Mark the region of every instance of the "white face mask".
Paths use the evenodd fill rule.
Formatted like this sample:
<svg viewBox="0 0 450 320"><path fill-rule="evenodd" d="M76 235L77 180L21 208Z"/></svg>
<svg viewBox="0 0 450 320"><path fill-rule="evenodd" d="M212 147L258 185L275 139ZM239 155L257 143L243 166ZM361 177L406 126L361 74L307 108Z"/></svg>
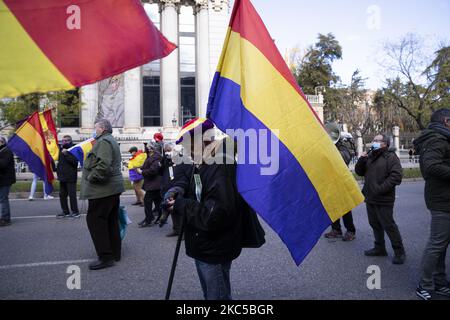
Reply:
<svg viewBox="0 0 450 320"><path fill-rule="evenodd" d="M381 144L378 142L373 142L372 145L372 149L375 150L379 149L381 148Z"/></svg>

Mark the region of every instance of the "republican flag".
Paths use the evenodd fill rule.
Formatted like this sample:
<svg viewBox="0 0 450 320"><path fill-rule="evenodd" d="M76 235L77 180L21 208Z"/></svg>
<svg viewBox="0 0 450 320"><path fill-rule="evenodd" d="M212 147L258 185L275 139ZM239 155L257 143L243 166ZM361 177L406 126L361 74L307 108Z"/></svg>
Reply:
<svg viewBox="0 0 450 320"><path fill-rule="evenodd" d="M355 180L298 85L275 45L264 24L249 0L236 0L220 61L211 88L207 114L223 132L229 129L267 129L279 145L279 170L274 175L262 175L260 169L268 166L260 161L256 164L238 164L237 181L238 189L243 197L253 208L277 233L288 248L297 265L301 263L317 242L324 230L332 223L363 201L363 197ZM238 145L238 155L249 154L250 146Z"/></svg>
<svg viewBox="0 0 450 320"><path fill-rule="evenodd" d="M81 166L83 166L84 161L96 142L95 138L90 138L68 149L68 151L76 157L80 163Z"/></svg>
<svg viewBox="0 0 450 320"><path fill-rule="evenodd" d="M27 120L23 122L10 139L8 143L8 148L27 164L31 172L35 173L45 184L45 189L48 195L52 192L53 188L52 183L54 179L51 162L52 162L51 157L47 149L45 137L42 128L38 111L34 112Z"/></svg>
<svg viewBox="0 0 450 320"><path fill-rule="evenodd" d="M72 89L101 80L164 57L171 53L177 47L163 36L148 18L139 0L41 0L37 1L23 0L0 0L0 97L12 97L32 92L42 92Z"/></svg>
<svg viewBox="0 0 450 320"><path fill-rule="evenodd" d="M59 157L59 151L56 127L54 123L52 115L52 111L50 109L39 113L39 117L41 124L46 143L47 149L54 161L58 161Z"/></svg>

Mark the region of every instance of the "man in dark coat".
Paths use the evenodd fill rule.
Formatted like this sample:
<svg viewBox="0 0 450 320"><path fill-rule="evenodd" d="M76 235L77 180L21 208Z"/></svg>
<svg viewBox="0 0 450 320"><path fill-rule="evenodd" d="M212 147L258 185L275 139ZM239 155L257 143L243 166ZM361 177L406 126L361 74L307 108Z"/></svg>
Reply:
<svg viewBox="0 0 450 320"><path fill-rule="evenodd" d="M159 152L159 146L154 143L151 143L147 157L142 167L138 171L144 178L143 188L145 192L144 203L145 216L144 220L139 223L139 227L148 227L153 226L156 220L153 213L153 205L155 206L155 210L160 214L160 207L162 199L161 196L161 176L160 172L161 166L161 155Z"/></svg>
<svg viewBox="0 0 450 320"><path fill-rule="evenodd" d="M184 225L186 254L195 260L196 267L205 300L227 300L231 298L230 272L232 261L240 255L243 245L244 232L243 225L244 204L237 191L235 176L236 165L209 161L214 157L215 150L220 150L223 141L214 141L212 133L214 125L210 120L194 119L183 126L181 136L177 143L183 142L184 152L190 154L195 162L190 168L189 178L177 180L175 185L181 187L185 190L184 195L168 201L169 210L183 217ZM199 139L200 148L186 140L195 141ZM256 222L260 228L259 223L255 215ZM200 154L198 150L206 150ZM195 134L201 136L195 138Z"/></svg>
<svg viewBox="0 0 450 320"><path fill-rule="evenodd" d="M9 200L9 192L12 184L16 182L15 170L14 159L14 155L9 149L6 144L6 140L4 137L0 137L0 203L1 211L0 226L7 226L11 224L11 220Z"/></svg>
<svg viewBox="0 0 450 320"><path fill-rule="evenodd" d="M418 287L416 293L421 299L428 300L432 298L431 293L433 291L438 294L446 296L450 296L450 286L446 277L446 268L445 264L446 254L450 241L450 109L439 109L432 114L430 124L427 129L422 132L421 136L414 140L415 148L420 155L420 168L425 181L425 199L427 207L431 213L431 226L430 237L424 252L422 262L422 276Z"/></svg>
<svg viewBox="0 0 450 320"><path fill-rule="evenodd" d="M59 218L67 217L76 218L81 217L78 209L76 189L77 185L77 174L78 162L77 158L68 151L73 145L71 136L67 135L61 140L62 144L56 169L58 179L60 183L60 191L59 193L62 212L56 216ZM70 200L70 208L72 212L70 214L68 203L67 196Z"/></svg>
<svg viewBox="0 0 450 320"><path fill-rule="evenodd" d="M169 198L173 198L180 193L185 191L181 188L177 187L180 181L188 181L192 170L191 164L182 163L176 164L172 161L172 158L175 153L173 144L167 144L164 148L164 154L161 163L162 176L161 191L161 195L164 201ZM170 215L172 219L172 231L165 236L169 237L174 237L180 235L182 220L182 216L172 211ZM169 212L166 210L163 214L161 223L165 223L168 217ZM179 195L183 197L183 194Z"/></svg>
<svg viewBox="0 0 450 320"><path fill-rule="evenodd" d="M386 232L391 242L394 252L394 257L392 261L395 264L403 264L406 257L402 239L398 227L393 218L393 211L395 199L395 187L401 183L402 179L402 168L399 159L393 150L389 149L390 141L388 137L383 134L378 134L373 140L371 149L369 153L364 152L358 160L355 167L355 172L359 175L364 177L364 186L362 191L365 197L369 223L373 230L375 239L375 248L365 251L365 256L387 256L385 245L384 232Z"/></svg>

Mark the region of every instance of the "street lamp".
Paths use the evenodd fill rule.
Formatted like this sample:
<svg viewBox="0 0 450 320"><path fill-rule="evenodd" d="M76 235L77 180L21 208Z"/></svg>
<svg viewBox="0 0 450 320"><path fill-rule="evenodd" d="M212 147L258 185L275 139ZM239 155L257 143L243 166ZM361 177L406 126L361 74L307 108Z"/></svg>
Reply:
<svg viewBox="0 0 450 320"><path fill-rule="evenodd" d="M315 94L317 97L319 89L321 92L320 91L321 95L323 91L324 94L326 91L326 87L324 86L319 86L315 87Z"/></svg>
<svg viewBox="0 0 450 320"><path fill-rule="evenodd" d="M174 114L172 121L172 124L174 128L175 128L177 124L177 120Z"/></svg>

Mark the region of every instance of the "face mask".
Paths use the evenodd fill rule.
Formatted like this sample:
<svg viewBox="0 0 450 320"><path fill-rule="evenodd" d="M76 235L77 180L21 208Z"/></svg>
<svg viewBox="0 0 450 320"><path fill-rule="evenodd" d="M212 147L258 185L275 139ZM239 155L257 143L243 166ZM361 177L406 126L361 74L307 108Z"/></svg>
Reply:
<svg viewBox="0 0 450 320"><path fill-rule="evenodd" d="M378 142L373 142L372 145L372 149L375 150L379 149L381 148L381 144Z"/></svg>
<svg viewBox="0 0 450 320"><path fill-rule="evenodd" d="M171 159L172 157L172 152L166 152L165 155L167 158Z"/></svg>
<svg viewBox="0 0 450 320"><path fill-rule="evenodd" d="M94 131L92 135L92 139L93 137L94 139L97 138L97 134L95 130Z"/></svg>

